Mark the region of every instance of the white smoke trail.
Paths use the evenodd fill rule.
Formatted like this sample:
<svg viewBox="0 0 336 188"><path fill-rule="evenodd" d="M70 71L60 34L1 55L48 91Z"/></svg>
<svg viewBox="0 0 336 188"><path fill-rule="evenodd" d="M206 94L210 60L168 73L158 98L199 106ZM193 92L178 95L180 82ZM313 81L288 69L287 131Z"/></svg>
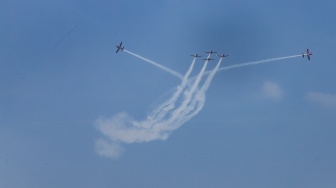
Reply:
<svg viewBox="0 0 336 188"><path fill-rule="evenodd" d="M183 100L180 106L171 112L171 116L167 121L167 123L165 127L163 127L164 130L168 130L171 131L176 129L180 127L182 124L178 122L181 122L181 119L184 119L184 116L180 114L186 114L183 112L187 109L190 109L189 104L190 106L190 103L193 99L195 92L196 92L200 82L206 69L208 62L208 60L206 60L203 66L194 83L190 89L185 91L184 93ZM210 53L208 57L209 58L210 57Z"/></svg>
<svg viewBox="0 0 336 188"><path fill-rule="evenodd" d="M205 81L203 85L197 92L195 95L195 99L192 100L192 102L188 108L184 110L183 114L181 114L182 118L183 116L184 118L180 120L179 124L183 124L188 121L197 114L199 113L204 106L206 97L206 92L209 87L211 83L213 78L219 69L220 66L222 61L222 59L221 57L215 68L211 71L209 75Z"/></svg>
<svg viewBox="0 0 336 188"><path fill-rule="evenodd" d="M219 69L220 66L223 58L220 58L220 59L215 68L213 69L208 77L200 90L200 91L205 92L209 87L214 76Z"/></svg>
<svg viewBox="0 0 336 188"><path fill-rule="evenodd" d="M188 81L188 79L193 69L196 59L196 57L195 57L192 62L187 72L183 78L182 82L177 88L173 96L169 100L158 107L149 115L149 119L161 119L163 115L165 115L167 112L168 111L174 108L176 102L187 85Z"/></svg>
<svg viewBox="0 0 336 188"><path fill-rule="evenodd" d="M246 66L255 65L265 63L276 61L287 59L294 58L301 56L303 55L293 55L291 56L287 56L283 57L275 58L264 60L250 62L234 65L229 66L220 68L218 71L222 71L231 69L238 68ZM208 72L205 74L209 74L211 72Z"/></svg>
<svg viewBox="0 0 336 188"><path fill-rule="evenodd" d="M145 61L152 64L153 65L163 70L180 79L183 79L183 76L179 73L164 66L157 63L153 61L143 57L139 55L134 53L127 50L122 50L125 52L132 55Z"/></svg>

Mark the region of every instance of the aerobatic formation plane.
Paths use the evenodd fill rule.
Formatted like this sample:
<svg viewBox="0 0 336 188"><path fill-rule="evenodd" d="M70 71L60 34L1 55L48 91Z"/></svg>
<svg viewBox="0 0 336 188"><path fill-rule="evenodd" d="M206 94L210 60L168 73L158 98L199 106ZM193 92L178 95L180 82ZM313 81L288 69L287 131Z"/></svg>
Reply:
<svg viewBox="0 0 336 188"><path fill-rule="evenodd" d="M208 61L213 60L215 59L209 58L205 58L207 59L202 59Z"/></svg>
<svg viewBox="0 0 336 188"><path fill-rule="evenodd" d="M199 57L203 57L197 54L194 55L190 55L196 58Z"/></svg>
<svg viewBox="0 0 336 188"><path fill-rule="evenodd" d="M217 55L217 56L222 58L225 57L230 56L228 55L223 54L221 55Z"/></svg>
<svg viewBox="0 0 336 188"><path fill-rule="evenodd" d="M306 52L306 54L302 53L302 57L304 58L304 56L307 56L308 60L310 60L310 56L313 55L313 54L309 52L309 49L307 49Z"/></svg>
<svg viewBox="0 0 336 188"><path fill-rule="evenodd" d="M212 51L204 52L209 54L218 53L216 52L215 52L211 50Z"/></svg>
<svg viewBox="0 0 336 188"><path fill-rule="evenodd" d="M124 49L124 47L122 47L122 41L120 44L116 46L117 48L116 54L117 53L118 53L119 50L123 51Z"/></svg>

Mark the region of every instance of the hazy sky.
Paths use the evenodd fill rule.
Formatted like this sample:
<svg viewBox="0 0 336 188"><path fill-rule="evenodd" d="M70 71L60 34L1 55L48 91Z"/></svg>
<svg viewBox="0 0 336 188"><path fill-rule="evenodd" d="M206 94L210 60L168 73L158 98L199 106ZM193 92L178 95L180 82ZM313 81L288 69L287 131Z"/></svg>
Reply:
<svg viewBox="0 0 336 188"><path fill-rule="evenodd" d="M331 0L317 1L232 1L209 0L183 1L107 1L37 0L33 1L15 0L1 0L0 7L0 188L125 187L232 187L237 188L256 187L263 188L276 187L334 188L336 184L336 64L334 58L336 46L336 2ZM171 98L182 80L126 52L115 53L116 47L122 40L126 50L142 56L184 75L188 70L193 60L190 54L198 53L206 58L205 50L213 50L231 55L222 61L221 68L243 63L302 54L308 47L313 54L310 61L299 56L292 58L217 72L205 94L195 97L195 105L201 107L200 111L186 121L182 117L185 111L170 114L175 123L160 120L160 126L168 126L163 130L148 120L155 110ZM190 77L197 76L204 64L203 60L197 59ZM133 125L150 127L149 133L133 129ZM214 70L219 58L206 66L206 71ZM185 98L181 97L177 102L182 105Z"/></svg>

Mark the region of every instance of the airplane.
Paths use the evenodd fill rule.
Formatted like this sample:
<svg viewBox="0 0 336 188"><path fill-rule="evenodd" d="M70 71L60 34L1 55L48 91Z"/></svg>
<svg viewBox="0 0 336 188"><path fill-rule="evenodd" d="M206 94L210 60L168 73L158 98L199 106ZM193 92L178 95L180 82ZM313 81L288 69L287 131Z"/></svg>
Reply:
<svg viewBox="0 0 336 188"><path fill-rule="evenodd" d="M197 54L194 55L190 55L196 58L198 57L202 57Z"/></svg>
<svg viewBox="0 0 336 188"><path fill-rule="evenodd" d="M213 60L215 59L209 58L205 58L207 59L202 59L208 61Z"/></svg>
<svg viewBox="0 0 336 188"><path fill-rule="evenodd" d="M309 61L310 59L310 55L314 55L308 51L310 50L308 48L305 55L303 52L302 55L303 59L306 54L307 57Z"/></svg>
<svg viewBox="0 0 336 188"><path fill-rule="evenodd" d="M205 53L213 54L211 53L218 53L216 52L215 52L211 50L212 51L206 52Z"/></svg>
<svg viewBox="0 0 336 188"><path fill-rule="evenodd" d="M122 42L118 45L120 46L116 46L117 48L116 54L117 53L118 53L119 50L123 51L124 49L124 47L122 47Z"/></svg>
<svg viewBox="0 0 336 188"><path fill-rule="evenodd" d="M225 57L230 56L228 55L223 54L221 55L217 55L217 56L222 58Z"/></svg>

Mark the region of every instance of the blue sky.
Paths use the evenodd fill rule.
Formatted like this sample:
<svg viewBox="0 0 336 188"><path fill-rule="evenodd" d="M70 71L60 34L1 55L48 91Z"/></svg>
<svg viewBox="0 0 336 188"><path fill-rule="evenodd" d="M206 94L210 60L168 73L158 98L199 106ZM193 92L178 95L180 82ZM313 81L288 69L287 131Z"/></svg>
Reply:
<svg viewBox="0 0 336 188"><path fill-rule="evenodd" d="M335 1L287 1L275 2L259 0L253 1L221 1L217 0L175 1L92 1L36 0L32 2L20 0L0 1L0 67L0 187L22 188L53 187L242 187L315 187L330 188L336 186L336 126L336 96L334 52L336 42ZM97 140L108 139L97 126L97 120L112 118L122 112L140 123L158 106L171 97L181 80L142 60L124 52L115 54L115 47L122 40L126 49L185 75L193 59L189 55L195 53L203 54L204 50L214 50L231 54L222 61L221 67L254 61L301 54L308 47L313 54L311 62L300 57L217 72L207 92L204 106L199 113L178 128L168 133L169 137L128 144L121 141L116 142L123 152L111 158L97 152ZM196 76L205 62L198 59L191 75ZM208 64L207 70L213 70L219 58Z"/></svg>

